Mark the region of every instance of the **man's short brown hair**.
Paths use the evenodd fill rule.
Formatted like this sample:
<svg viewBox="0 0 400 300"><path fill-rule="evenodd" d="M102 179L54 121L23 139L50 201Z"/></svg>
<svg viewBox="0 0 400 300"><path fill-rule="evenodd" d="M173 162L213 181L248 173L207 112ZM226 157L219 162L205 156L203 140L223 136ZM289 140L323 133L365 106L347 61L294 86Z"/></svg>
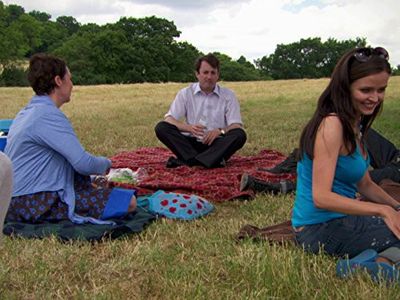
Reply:
<svg viewBox="0 0 400 300"><path fill-rule="evenodd" d="M216 69L217 69L218 73L220 70L220 63L218 59L214 54L210 53L208 54L200 57L196 60L195 65L195 70L196 70L198 74L201 66L201 64L204 60L205 61L212 67Z"/></svg>

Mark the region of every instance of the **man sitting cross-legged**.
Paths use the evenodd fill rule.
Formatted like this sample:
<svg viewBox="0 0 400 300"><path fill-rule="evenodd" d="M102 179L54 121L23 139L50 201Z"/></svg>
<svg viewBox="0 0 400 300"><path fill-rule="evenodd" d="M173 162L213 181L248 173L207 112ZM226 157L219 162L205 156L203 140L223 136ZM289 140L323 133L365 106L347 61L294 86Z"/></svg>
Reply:
<svg viewBox="0 0 400 300"><path fill-rule="evenodd" d="M246 134L243 129L238 100L232 91L216 84L219 78L219 61L212 53L198 59L196 63L196 76L199 81L183 89L178 93L164 119L156 125L155 130L158 139L164 144L175 154L177 158L170 157L167 163L167 167L176 167L182 165L194 166L199 165L209 168L223 167L228 159L246 143Z"/></svg>

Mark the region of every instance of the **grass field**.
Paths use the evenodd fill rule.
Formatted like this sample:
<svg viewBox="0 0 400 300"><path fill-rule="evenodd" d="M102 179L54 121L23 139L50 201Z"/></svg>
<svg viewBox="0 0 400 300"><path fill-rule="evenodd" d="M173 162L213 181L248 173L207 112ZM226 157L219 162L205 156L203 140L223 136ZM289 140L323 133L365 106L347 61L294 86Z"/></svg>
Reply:
<svg viewBox="0 0 400 300"><path fill-rule="evenodd" d="M280 246L248 241L237 243L232 239L242 225L250 223L259 226L265 226L289 219L294 195L274 196L264 194L245 202L233 201L217 205L214 213L203 219L187 222L160 220L151 225L141 234L93 244L81 242L63 243L53 238L41 240L25 240L5 237L0 256L0 299L263 299L400 299L400 287L375 284L365 275L346 281L335 278L335 259L324 255L309 255L291 245ZM62 107L70 119L82 143L87 150L96 154L110 156L120 151L146 146L161 146L154 134L153 128L167 110L177 91L187 84L148 84L75 87L71 103ZM301 129L314 110L317 98L327 83L327 79L256 82L221 83L235 91L241 103L242 115L248 135L248 142L240 152L245 155L255 154L263 148L275 149L287 154L297 145ZM387 91L383 113L373 126L400 147L400 77L392 77ZM32 94L31 90L26 88L0 88L0 118L12 118L25 105Z"/></svg>

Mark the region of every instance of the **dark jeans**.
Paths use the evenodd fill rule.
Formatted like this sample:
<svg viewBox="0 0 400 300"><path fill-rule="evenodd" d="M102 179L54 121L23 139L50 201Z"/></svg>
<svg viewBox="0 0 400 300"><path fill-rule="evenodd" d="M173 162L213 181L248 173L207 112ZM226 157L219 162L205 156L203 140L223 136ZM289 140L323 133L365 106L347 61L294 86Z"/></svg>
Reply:
<svg viewBox="0 0 400 300"><path fill-rule="evenodd" d="M378 183L384 179L390 179L396 182L400 182L400 162L396 162L396 158L398 159L400 156L400 150L396 148L396 146L377 132L371 128L368 131L366 138L366 145L370 158L370 164L374 169L370 171L370 176L374 182Z"/></svg>
<svg viewBox="0 0 400 300"><path fill-rule="evenodd" d="M208 168L219 166L223 160L227 161L231 156L245 144L247 137L245 131L242 129L233 129L228 131L225 136L220 136L209 146L197 141L196 138L183 135L176 126L164 121L161 121L156 125L155 130L158 139L174 153L177 157L179 159L185 162L190 162L194 160L198 162L202 165Z"/></svg>
<svg viewBox="0 0 400 300"><path fill-rule="evenodd" d="M296 242L306 250L316 254L320 251L320 247L330 255L342 257L348 254L350 258L367 249L375 249L378 253L392 246L400 247L400 241L389 229L382 218L373 216L347 216L345 217L336 219L323 223L311 225L306 225L300 232L296 232Z"/></svg>

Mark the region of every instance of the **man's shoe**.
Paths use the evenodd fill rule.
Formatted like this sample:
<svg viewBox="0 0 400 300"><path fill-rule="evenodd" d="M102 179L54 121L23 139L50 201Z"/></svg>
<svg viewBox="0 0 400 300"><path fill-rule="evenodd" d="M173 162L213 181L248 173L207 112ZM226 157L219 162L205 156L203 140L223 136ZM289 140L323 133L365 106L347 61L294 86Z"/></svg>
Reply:
<svg viewBox="0 0 400 300"><path fill-rule="evenodd" d="M292 192L296 190L296 183L292 181L286 180L284 180L280 182L281 188L281 193L284 194Z"/></svg>
<svg viewBox="0 0 400 300"><path fill-rule="evenodd" d="M182 160L178 158L172 156L167 160L166 167L169 168L175 168L181 166L187 166L191 167L201 165L196 159L192 158L186 161L187 160Z"/></svg>
<svg viewBox="0 0 400 300"><path fill-rule="evenodd" d="M240 187L240 191L243 191L249 189L255 192L270 192L274 194L282 193L285 194L294 191L296 187L295 183L290 181L285 180L278 183L273 183L260 180L246 173L244 173L241 178Z"/></svg>
<svg viewBox="0 0 400 300"><path fill-rule="evenodd" d="M226 162L223 158L221 161L217 166L217 167L221 168L226 167Z"/></svg>
<svg viewBox="0 0 400 300"><path fill-rule="evenodd" d="M243 175L242 173L240 185L240 190L241 192L245 190L249 189L249 178L250 176L246 173L244 173Z"/></svg>
<svg viewBox="0 0 400 300"><path fill-rule="evenodd" d="M207 169L221 168L226 167L226 163L225 159L222 159L222 160L211 165L207 163L204 163L195 159L193 159L193 164L190 165L192 166L196 166L194 165L202 166Z"/></svg>
<svg viewBox="0 0 400 300"><path fill-rule="evenodd" d="M395 156L391 162L391 164L395 165L399 167L400 167L400 151L399 149L397 155L395 155Z"/></svg>
<svg viewBox="0 0 400 300"><path fill-rule="evenodd" d="M170 157L169 157L166 164L166 168L175 168L181 166L186 165L185 162L179 159L172 156Z"/></svg>
<svg viewBox="0 0 400 300"><path fill-rule="evenodd" d="M284 161L280 163L274 167L269 169L270 168L260 168L257 170L263 171L267 171L271 173L277 174L286 173L295 173L297 168L297 162L298 158L299 150L298 148L295 148Z"/></svg>

